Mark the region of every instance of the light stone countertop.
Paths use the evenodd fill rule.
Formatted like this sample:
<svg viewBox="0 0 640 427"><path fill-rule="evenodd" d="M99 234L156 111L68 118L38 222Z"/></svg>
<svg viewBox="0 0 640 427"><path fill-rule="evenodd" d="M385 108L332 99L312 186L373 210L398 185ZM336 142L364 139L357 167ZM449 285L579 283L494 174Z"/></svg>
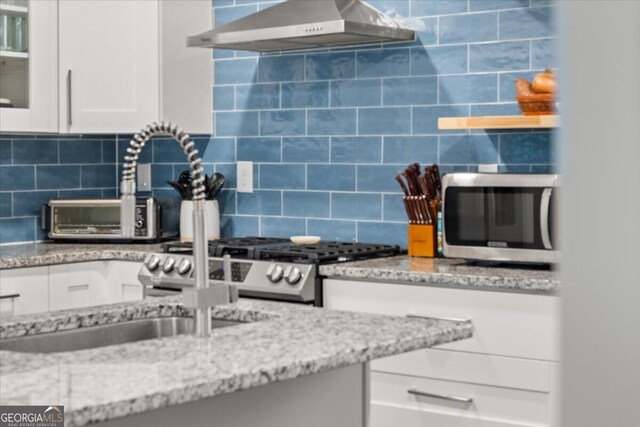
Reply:
<svg viewBox="0 0 640 427"><path fill-rule="evenodd" d="M325 265L319 267L320 274L326 277L348 280L382 281L388 283L407 283L421 285L433 285L470 288L481 288L497 290L510 290L553 293L559 290L560 282L556 272L546 267L534 266L511 266L504 264L492 266L484 265L475 265L459 259L433 258L419 258L404 256L396 256L371 260Z"/></svg>
<svg viewBox="0 0 640 427"><path fill-rule="evenodd" d="M413 258L405 255L364 261L322 265L319 270L322 276L350 280L362 280L459 287L472 287L533 292L557 292L561 286L556 272L547 268L499 265L501 266L474 265L458 259L435 258ZM4 269L114 259L136 261L141 261L150 253L163 251L160 244L83 244L61 243L37 243L29 244L0 246L0 270Z"/></svg>
<svg viewBox="0 0 640 427"><path fill-rule="evenodd" d="M431 319L424 320L327 310L294 304L241 299L238 303L213 308L213 317L250 323L215 329L210 339L186 335L70 352L43 354L0 351L0 405L55 403L65 405L66 426L80 426L212 397L278 381L291 379L470 337L473 333L471 324ZM140 302L12 317L0 322L0 339L119 322L133 319L182 316L192 314L180 304L180 297L151 298Z"/></svg>
<svg viewBox="0 0 640 427"><path fill-rule="evenodd" d="M161 252L163 247L159 244L87 244L65 243L29 243L31 244L8 245L0 246L0 270L4 269L50 265L115 259L120 260L143 261L148 253Z"/></svg>

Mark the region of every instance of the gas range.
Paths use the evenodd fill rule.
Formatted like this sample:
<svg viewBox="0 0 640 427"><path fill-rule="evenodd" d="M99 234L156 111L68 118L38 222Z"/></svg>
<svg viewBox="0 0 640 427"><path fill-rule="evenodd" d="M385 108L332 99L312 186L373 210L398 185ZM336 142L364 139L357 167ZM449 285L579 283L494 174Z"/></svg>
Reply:
<svg viewBox="0 0 640 427"><path fill-rule="evenodd" d="M238 289L240 296L322 305L322 278L318 273L318 265L393 256L401 254L400 246L392 245L323 241L310 245L294 245L289 239L262 237L243 237L210 241L208 245L209 257L209 279L211 283L224 281L224 263L227 256L231 271L231 281ZM194 285L193 257L190 243L176 243L164 243L164 252L148 255L138 276L145 287L145 294L149 296L173 293Z"/></svg>

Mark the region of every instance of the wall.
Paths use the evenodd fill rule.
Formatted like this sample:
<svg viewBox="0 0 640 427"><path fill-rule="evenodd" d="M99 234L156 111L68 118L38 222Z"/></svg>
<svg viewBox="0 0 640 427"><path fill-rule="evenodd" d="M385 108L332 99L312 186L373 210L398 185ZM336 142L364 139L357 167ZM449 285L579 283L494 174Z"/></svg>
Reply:
<svg viewBox="0 0 640 427"><path fill-rule="evenodd" d="M255 193L237 195L236 210L228 209L226 221L235 234L289 235L316 234L331 239L390 242L405 245L406 221L394 175L410 162L441 163L443 171L475 171L479 163L500 164L500 171L547 172L555 168L550 132L519 131L515 132L441 132L436 129L438 116L520 114L514 101L513 78L530 78L541 69L555 66L553 9L550 1L534 0L371 0L371 4L388 13L407 18L410 25L420 27L418 42L258 56L245 52L214 51L215 85L214 89L215 135L235 147L236 159L255 161ZM274 3L244 0L213 0L216 26L253 12Z"/></svg>
<svg viewBox="0 0 640 427"><path fill-rule="evenodd" d="M224 236L317 234L329 239L372 241L405 244L406 220L394 175L410 162L439 163L444 171L474 171L480 163L498 163L501 171L546 172L554 170L556 161L549 131L438 132L436 122L439 116L519 114L513 99L513 78L531 78L537 71L556 64L552 1L541 0L373 0L368 3L404 19L420 30L417 42L258 56L247 52L214 51L214 136L197 138L199 150L203 153L206 172L220 171L229 179L220 199ZM117 163L130 136L22 136L0 135L0 243L39 240L43 238L37 227L39 205L52 196L113 196L117 188ZM153 163L153 195L161 197L170 208L180 201L166 183L187 168L178 145L157 138L142 154L140 163ZM273 4L249 0L212 0L215 23L219 25ZM254 161L254 194L235 193L235 161ZM177 228L176 209L168 219L168 230Z"/></svg>
<svg viewBox="0 0 640 427"><path fill-rule="evenodd" d="M99 135L94 136L32 135L11 135L1 134L0 139L0 243L20 242L38 240L43 240L44 236L39 226L40 206L51 198L62 197L115 197L117 182L116 177L115 136Z"/></svg>
<svg viewBox="0 0 640 427"><path fill-rule="evenodd" d="M0 244L45 240L46 236L40 229L40 206L52 198L87 198L116 197L118 193L120 168L131 135L20 135L0 134ZM152 163L152 193L138 193L142 196L154 195L161 201L165 208L165 231L177 231L179 222L179 198L176 192L167 185L165 181L177 179L181 171L188 169L184 154L178 144L167 138L154 138L141 153L139 163ZM194 141L204 160L204 170L210 175L216 167L223 173L231 175L227 164L212 165L213 158L218 162L232 159L235 154L224 150L229 147L208 136L193 136ZM233 191L223 189L220 198L223 213L228 199L233 200Z"/></svg>

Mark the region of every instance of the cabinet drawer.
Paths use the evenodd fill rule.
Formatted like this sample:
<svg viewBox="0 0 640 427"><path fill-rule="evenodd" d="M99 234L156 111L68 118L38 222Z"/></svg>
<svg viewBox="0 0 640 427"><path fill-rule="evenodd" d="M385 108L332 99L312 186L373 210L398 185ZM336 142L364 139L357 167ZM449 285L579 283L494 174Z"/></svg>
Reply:
<svg viewBox="0 0 640 427"><path fill-rule="evenodd" d="M424 349L372 361L370 366L372 371L421 377L442 380L480 384L491 386L542 392L549 392L552 388L552 362L488 355L433 349Z"/></svg>
<svg viewBox="0 0 640 427"><path fill-rule="evenodd" d="M324 281L325 308L396 315L406 315L410 314L431 317L470 319L474 327L474 336L470 339L443 345L437 348L449 349L468 352L545 360L559 360L559 324L560 298L554 296L534 294L499 292L480 290L442 288L438 287L349 281L328 279Z"/></svg>
<svg viewBox="0 0 640 427"><path fill-rule="evenodd" d="M545 426L549 425L549 393L526 391L464 383L437 380L408 376L371 372L371 427L401 426L406 427L429 427L433 426L444 427L452 426L459 427L470 427ZM436 395L432 397L409 393L409 391ZM453 399L471 399L470 404Z"/></svg>

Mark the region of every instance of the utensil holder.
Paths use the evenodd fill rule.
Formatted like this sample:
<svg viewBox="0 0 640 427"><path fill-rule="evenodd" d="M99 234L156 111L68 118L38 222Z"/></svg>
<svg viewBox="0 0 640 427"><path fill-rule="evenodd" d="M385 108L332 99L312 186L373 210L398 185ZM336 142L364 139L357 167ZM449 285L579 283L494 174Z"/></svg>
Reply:
<svg viewBox="0 0 640 427"><path fill-rule="evenodd" d="M220 238L219 204L217 200L205 200L205 228L207 240L216 240ZM181 203L180 216L180 242L193 242L193 201L187 200L183 200Z"/></svg>
<svg viewBox="0 0 640 427"><path fill-rule="evenodd" d="M436 226L432 225L428 225L408 224L408 255L414 257L437 257L437 235Z"/></svg>

